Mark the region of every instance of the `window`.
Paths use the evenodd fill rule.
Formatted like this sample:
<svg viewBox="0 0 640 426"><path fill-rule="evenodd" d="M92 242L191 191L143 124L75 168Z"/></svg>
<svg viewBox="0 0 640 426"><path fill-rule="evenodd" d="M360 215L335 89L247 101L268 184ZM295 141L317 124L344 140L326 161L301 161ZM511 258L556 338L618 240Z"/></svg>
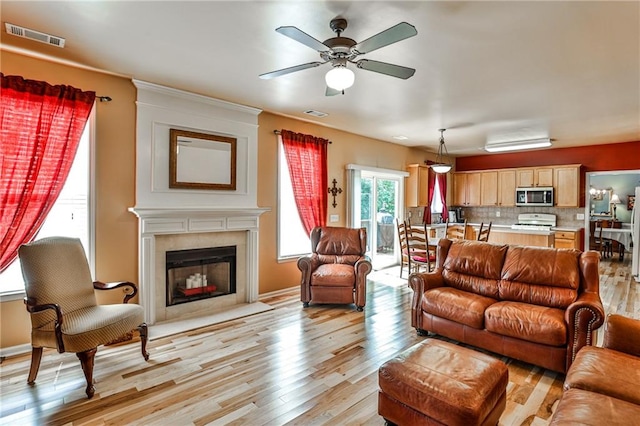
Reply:
<svg viewBox="0 0 640 426"><path fill-rule="evenodd" d="M90 252L91 245L90 218L90 162L91 132L93 120L93 112L85 127L70 173L60 194L37 235L36 239L52 236L66 236L80 238L89 259L91 259ZM17 293L21 294L24 290L24 284L19 259L15 260L0 276L0 294Z"/></svg>
<svg viewBox="0 0 640 426"><path fill-rule="evenodd" d="M430 210L432 214L441 214L443 210L443 206L440 187L438 179L435 180L433 199L431 201L431 210Z"/></svg>
<svg viewBox="0 0 640 426"><path fill-rule="evenodd" d="M278 198L279 202L278 209L278 259L286 259L295 258L310 253L310 240L303 227L294 198L291 181L281 137L279 135L278 140Z"/></svg>

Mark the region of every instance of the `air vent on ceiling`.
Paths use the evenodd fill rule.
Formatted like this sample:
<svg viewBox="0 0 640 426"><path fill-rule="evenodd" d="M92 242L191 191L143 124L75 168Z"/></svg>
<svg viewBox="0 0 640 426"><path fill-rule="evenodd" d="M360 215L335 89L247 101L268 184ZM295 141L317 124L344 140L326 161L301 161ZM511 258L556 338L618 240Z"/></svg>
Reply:
<svg viewBox="0 0 640 426"><path fill-rule="evenodd" d="M6 33L36 41L63 48L65 43L65 39L63 38L47 34L37 31L15 25L6 22Z"/></svg>
<svg viewBox="0 0 640 426"><path fill-rule="evenodd" d="M311 115L317 117L325 117L329 115L326 113L314 110L308 110L303 112L306 114Z"/></svg>

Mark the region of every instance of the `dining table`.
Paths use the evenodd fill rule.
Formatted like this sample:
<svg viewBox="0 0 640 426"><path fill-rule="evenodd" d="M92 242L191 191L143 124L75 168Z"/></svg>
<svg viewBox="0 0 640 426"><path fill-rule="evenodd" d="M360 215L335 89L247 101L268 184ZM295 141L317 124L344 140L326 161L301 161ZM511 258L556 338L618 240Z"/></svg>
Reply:
<svg viewBox="0 0 640 426"><path fill-rule="evenodd" d="M632 240L632 232L630 228L602 228L602 238L610 239L619 243L619 259L622 260L624 259L624 255L626 248L631 246ZM600 231L599 226L596 230L595 230L597 235Z"/></svg>

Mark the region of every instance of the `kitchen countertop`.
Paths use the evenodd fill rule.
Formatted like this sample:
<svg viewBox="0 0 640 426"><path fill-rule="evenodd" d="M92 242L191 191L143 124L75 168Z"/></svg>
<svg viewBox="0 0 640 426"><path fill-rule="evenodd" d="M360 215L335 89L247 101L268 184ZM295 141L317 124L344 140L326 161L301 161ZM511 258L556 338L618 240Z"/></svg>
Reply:
<svg viewBox="0 0 640 426"><path fill-rule="evenodd" d="M546 235L550 235L557 231L579 232L583 227L575 227L563 226L553 227L549 230L523 229L512 229L511 225L505 224L492 224L492 231L501 232L516 233L525 234ZM426 225L430 228L438 229L443 228L447 225L443 223L441 224L436 224ZM479 228L480 223L468 223L467 225L471 226L475 228Z"/></svg>

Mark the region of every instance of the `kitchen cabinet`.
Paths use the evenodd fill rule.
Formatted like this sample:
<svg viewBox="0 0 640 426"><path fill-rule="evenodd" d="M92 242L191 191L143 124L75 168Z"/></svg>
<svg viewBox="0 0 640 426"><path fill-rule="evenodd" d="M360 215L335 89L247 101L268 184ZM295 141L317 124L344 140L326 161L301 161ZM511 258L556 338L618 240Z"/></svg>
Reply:
<svg viewBox="0 0 640 426"><path fill-rule="evenodd" d="M522 231L520 232L508 229L501 229L497 227L492 227L489 237L489 242L499 244L519 245L543 247L554 247L554 232L530 232Z"/></svg>
<svg viewBox="0 0 640 426"><path fill-rule="evenodd" d="M416 164L412 164L407 167L409 175L406 179L406 194L405 198L407 207L427 206L429 204L428 195L428 177L429 167L425 165Z"/></svg>
<svg viewBox="0 0 640 426"><path fill-rule="evenodd" d="M485 206L498 206L498 171L488 171L486 172L482 172L480 179L481 183L480 194L480 205Z"/></svg>
<svg viewBox="0 0 640 426"><path fill-rule="evenodd" d="M514 169L508 169L504 170L482 171L480 179L480 206L493 206L510 207L515 206L516 173Z"/></svg>
<svg viewBox="0 0 640 426"><path fill-rule="evenodd" d="M511 207L515 206L516 177L516 170L499 170L498 173L498 206L505 207Z"/></svg>
<svg viewBox="0 0 640 426"><path fill-rule="evenodd" d="M565 230L561 231L555 231L555 248L570 248L581 249L580 244L580 240L581 240L579 231L572 231Z"/></svg>
<svg viewBox="0 0 640 426"><path fill-rule="evenodd" d="M556 207L579 207L580 165L570 165L566 166L554 167L554 177L556 184L554 194Z"/></svg>
<svg viewBox="0 0 640 426"><path fill-rule="evenodd" d="M553 180L554 176L554 169L550 167L544 167L540 168L522 168L516 169L517 187L552 187L554 182Z"/></svg>
<svg viewBox="0 0 640 426"><path fill-rule="evenodd" d="M453 201L454 206L480 206L481 172L466 172L464 173L454 173L453 178L454 182Z"/></svg>

